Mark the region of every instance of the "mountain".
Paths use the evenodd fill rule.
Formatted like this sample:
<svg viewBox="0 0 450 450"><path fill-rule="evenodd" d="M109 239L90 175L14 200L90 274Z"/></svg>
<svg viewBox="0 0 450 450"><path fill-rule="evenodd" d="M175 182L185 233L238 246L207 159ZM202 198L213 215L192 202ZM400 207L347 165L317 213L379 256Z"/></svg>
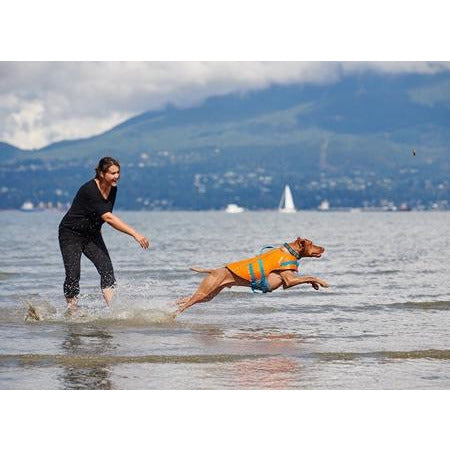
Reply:
<svg viewBox="0 0 450 450"><path fill-rule="evenodd" d="M0 143L0 163L5 161L18 159L22 153L20 149L7 143L1 142Z"/></svg>
<svg viewBox="0 0 450 450"><path fill-rule="evenodd" d="M276 208L284 184L289 183L300 208L316 207L320 200L327 199L335 206L378 205L382 202L406 202L414 206L444 205L449 201L448 174L450 167L449 127L450 85L448 75L381 76L364 74L330 85L307 85L273 86L267 89L210 98L200 105L183 109L172 106L139 115L100 135L89 138L55 143L36 151L1 150L0 186L14 185L15 191L0 192L0 207L18 207L25 199L69 202L80 184L91 176L99 157L111 154L122 162L122 176L118 205L123 208L142 209L189 209L222 208L226 203L237 202L250 208ZM19 169L32 171L31 177L23 177Z"/></svg>

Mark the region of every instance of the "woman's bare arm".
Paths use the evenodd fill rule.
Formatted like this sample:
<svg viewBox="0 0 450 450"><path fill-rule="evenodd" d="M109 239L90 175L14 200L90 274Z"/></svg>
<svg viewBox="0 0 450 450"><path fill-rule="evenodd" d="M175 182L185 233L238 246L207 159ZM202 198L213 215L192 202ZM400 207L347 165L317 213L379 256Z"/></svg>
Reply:
<svg viewBox="0 0 450 450"><path fill-rule="evenodd" d="M115 229L131 236L139 243L142 248L147 249L149 246L149 240L144 236L139 233L130 226L123 221L117 216L111 213L112 212L107 212L101 216L102 219Z"/></svg>

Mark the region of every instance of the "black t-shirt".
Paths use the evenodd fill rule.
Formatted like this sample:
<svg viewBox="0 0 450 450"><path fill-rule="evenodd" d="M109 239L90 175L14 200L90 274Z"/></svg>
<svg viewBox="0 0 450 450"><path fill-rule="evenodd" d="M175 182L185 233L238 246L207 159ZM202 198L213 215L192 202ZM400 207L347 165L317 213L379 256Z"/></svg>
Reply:
<svg viewBox="0 0 450 450"><path fill-rule="evenodd" d="M85 235L91 235L100 232L101 227L104 222L101 217L104 213L112 212L114 205L116 196L117 188L113 186L107 199L104 198L99 189L95 180L93 179L81 186L76 195L69 210L63 218L60 224L60 228L69 229L77 233Z"/></svg>

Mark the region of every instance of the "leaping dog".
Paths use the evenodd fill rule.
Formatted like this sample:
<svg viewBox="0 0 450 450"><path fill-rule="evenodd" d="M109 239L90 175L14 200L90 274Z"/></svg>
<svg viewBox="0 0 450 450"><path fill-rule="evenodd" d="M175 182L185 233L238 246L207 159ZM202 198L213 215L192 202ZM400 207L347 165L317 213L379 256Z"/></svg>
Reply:
<svg viewBox="0 0 450 450"><path fill-rule="evenodd" d="M209 269L191 268L191 270L201 273L209 273L207 277L203 279L197 290L192 296L182 298L177 301L178 307L175 316L197 303L210 301L225 287L229 288L233 286L250 286L253 291L260 290L264 293L273 291L281 286L285 289L301 284L311 284L313 288L317 290L321 287L329 287L328 283L316 277L308 276L296 276L300 258L311 257L320 258L325 250L323 247L316 245L310 240L298 237L295 241L273 249L249 259L230 263L223 267L215 269Z"/></svg>

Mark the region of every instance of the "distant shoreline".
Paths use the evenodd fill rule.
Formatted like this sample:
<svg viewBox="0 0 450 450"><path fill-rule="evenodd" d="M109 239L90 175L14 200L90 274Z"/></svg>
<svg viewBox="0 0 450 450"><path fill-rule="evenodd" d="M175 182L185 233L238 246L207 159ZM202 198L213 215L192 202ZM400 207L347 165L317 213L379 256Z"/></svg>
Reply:
<svg viewBox="0 0 450 450"><path fill-rule="evenodd" d="M311 208L309 209L298 209L293 215L299 215L305 212L315 212L323 214L342 212L354 214L357 213L397 213L420 212L449 212L449 209L420 209L398 210L385 209L381 207L365 208L359 208L343 207L341 208L330 208L329 210L323 211ZM156 209L152 210L138 209L118 209L119 212L162 212L166 213L175 212L196 212L200 213L209 212L220 212L225 213L224 209L174 209L160 210ZM41 209L37 208L32 210L23 210L19 208L0 209L0 212L42 213L66 213L68 210L50 209ZM253 213L276 213L279 211L275 209L259 209L247 210L240 214Z"/></svg>

